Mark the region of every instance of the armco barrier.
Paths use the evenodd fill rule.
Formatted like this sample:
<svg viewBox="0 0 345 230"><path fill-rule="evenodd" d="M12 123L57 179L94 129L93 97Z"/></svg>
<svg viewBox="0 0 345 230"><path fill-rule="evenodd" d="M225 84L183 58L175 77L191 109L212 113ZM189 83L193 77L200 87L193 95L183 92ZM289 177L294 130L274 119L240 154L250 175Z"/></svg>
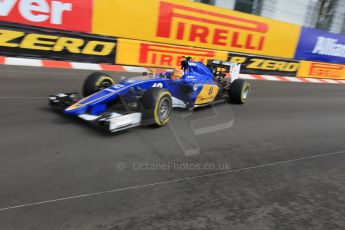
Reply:
<svg viewBox="0 0 345 230"><path fill-rule="evenodd" d="M107 63L114 64L116 42L115 38L100 36L95 36L88 34L50 29L36 27L19 24L0 22L0 55L9 56L43 58L59 60L66 60L97 63Z"/></svg>
<svg viewBox="0 0 345 230"><path fill-rule="evenodd" d="M145 1L131 0L125 1L115 0L111 1L107 0L98 0L94 2L92 33L156 42L217 50L229 51L287 58L293 58L297 44L300 32L300 26L235 11L218 8L203 4L188 1L174 0L153 0Z"/></svg>
<svg viewBox="0 0 345 230"><path fill-rule="evenodd" d="M290 76L295 77L299 68L299 61L295 61L290 59L281 59L254 55L250 55L235 53L230 52L228 60L231 62L241 63L241 73L254 74L272 75L285 76Z"/></svg>

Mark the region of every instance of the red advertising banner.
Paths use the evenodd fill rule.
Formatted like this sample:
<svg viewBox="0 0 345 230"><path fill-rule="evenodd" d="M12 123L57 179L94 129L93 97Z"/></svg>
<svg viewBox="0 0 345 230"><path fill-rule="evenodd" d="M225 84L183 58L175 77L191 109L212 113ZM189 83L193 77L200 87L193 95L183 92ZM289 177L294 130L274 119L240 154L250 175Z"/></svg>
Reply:
<svg viewBox="0 0 345 230"><path fill-rule="evenodd" d="M0 0L0 21L4 21L29 25L66 30L82 32L91 32L92 10L93 4L93 0Z"/></svg>

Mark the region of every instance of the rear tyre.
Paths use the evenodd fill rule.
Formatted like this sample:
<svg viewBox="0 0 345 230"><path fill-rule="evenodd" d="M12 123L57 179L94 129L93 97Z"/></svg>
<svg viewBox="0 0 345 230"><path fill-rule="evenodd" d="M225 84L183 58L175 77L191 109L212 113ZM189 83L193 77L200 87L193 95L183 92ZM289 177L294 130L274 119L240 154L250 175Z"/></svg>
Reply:
<svg viewBox="0 0 345 230"><path fill-rule="evenodd" d="M245 103L248 97L251 87L250 83L248 81L241 79L237 79L233 81L230 86L230 102L236 104L241 104Z"/></svg>
<svg viewBox="0 0 345 230"><path fill-rule="evenodd" d="M83 87L83 94L85 97L95 93L111 86L115 84L114 80L109 76L103 73L99 72L94 72L88 76L84 82Z"/></svg>
<svg viewBox="0 0 345 230"><path fill-rule="evenodd" d="M172 109L172 99L171 94L168 90L155 87L153 87L145 91L141 99L142 109L142 119L144 125L153 125L158 127L163 126L169 121L171 115Z"/></svg>

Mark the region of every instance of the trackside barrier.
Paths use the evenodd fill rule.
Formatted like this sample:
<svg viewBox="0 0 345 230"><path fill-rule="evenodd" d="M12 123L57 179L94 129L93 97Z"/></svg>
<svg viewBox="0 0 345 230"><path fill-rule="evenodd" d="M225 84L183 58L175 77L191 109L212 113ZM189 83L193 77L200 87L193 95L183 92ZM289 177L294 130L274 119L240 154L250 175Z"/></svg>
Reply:
<svg viewBox="0 0 345 230"><path fill-rule="evenodd" d="M242 63L242 73L249 74L260 74L286 76L309 77L335 79L345 79L344 73L345 63L345 35L330 33L325 31L307 28L279 21L185 0L150 0L144 1L130 0L126 1L114 0L6 0L0 2L0 55L6 56L61 60L76 62L99 63L169 68L178 65L182 55L194 56L196 60L204 61L211 58Z"/></svg>
<svg viewBox="0 0 345 230"><path fill-rule="evenodd" d="M114 60L116 48L116 38L104 36L94 35L78 32L65 31L31 26L4 22L0 22L0 55L6 56L25 57L29 57L41 59L47 59L64 60L97 63L105 63L114 64Z"/></svg>

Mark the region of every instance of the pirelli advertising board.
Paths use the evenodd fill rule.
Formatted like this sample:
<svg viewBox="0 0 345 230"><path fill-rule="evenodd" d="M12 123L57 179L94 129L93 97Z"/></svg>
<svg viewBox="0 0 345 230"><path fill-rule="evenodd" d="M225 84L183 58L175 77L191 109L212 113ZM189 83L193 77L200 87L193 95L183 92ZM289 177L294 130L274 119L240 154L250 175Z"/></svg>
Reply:
<svg viewBox="0 0 345 230"><path fill-rule="evenodd" d="M118 39L117 51L116 58L116 64L120 64L142 66L148 66L161 67L172 68L180 65L181 60L183 55L191 56L197 61L201 61L205 63L209 59L213 59L226 60L228 56L227 52L223 51L209 50L198 48L180 46L149 42L133 40L125 39Z"/></svg>
<svg viewBox="0 0 345 230"><path fill-rule="evenodd" d="M144 1L130 0L126 1L118 0L94 0L92 33L127 38L170 44L204 48L214 50L219 50L253 54L286 58L293 58L298 41L301 27L295 25L235 11L218 8L203 4L188 1L174 0L156 0Z"/></svg>
<svg viewBox="0 0 345 230"><path fill-rule="evenodd" d="M305 61L300 61L300 67L298 73L298 77L306 77L319 78L340 79L345 79L345 65L334 64L317 62Z"/></svg>
<svg viewBox="0 0 345 230"><path fill-rule="evenodd" d="M229 53L229 58L227 59L231 62L241 63L241 73L250 74L278 75L283 76L296 76L299 68L299 62L289 59L282 59L267 57L251 55L238 54L234 53Z"/></svg>
<svg viewBox="0 0 345 230"><path fill-rule="evenodd" d="M115 57L116 39L102 36L93 36L93 35L49 29L46 29L35 27L18 24L0 22L0 55L7 56L15 56L41 58L60 60L65 60L96 63L108 63L113 64Z"/></svg>

